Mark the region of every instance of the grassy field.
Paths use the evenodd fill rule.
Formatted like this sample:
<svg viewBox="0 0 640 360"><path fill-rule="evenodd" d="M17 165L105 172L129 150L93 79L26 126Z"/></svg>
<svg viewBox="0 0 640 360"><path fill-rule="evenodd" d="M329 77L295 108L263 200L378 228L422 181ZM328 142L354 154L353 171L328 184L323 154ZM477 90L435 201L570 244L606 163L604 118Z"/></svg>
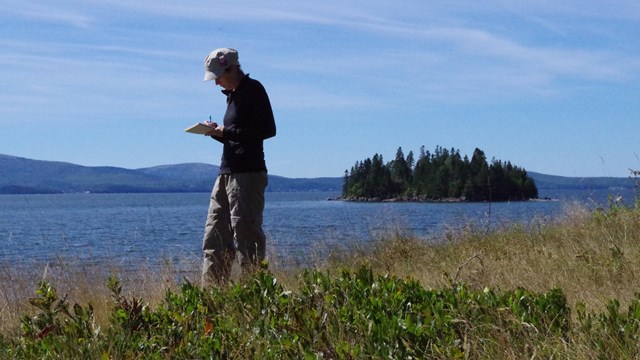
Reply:
<svg viewBox="0 0 640 360"><path fill-rule="evenodd" d="M438 239L418 239L400 229L366 245L351 244L301 269L281 268L275 260L264 270L246 278L237 274L229 287L203 289L187 280L177 281L169 266L164 273L142 272L133 278L95 276L105 272L67 265L56 267L56 271L0 269L0 358L144 359L148 358L309 359L433 358L440 359L531 359L543 358L590 359L640 359L640 257L640 209L618 206L593 212L576 205L568 207L562 219L490 230L469 224L447 231Z"/></svg>

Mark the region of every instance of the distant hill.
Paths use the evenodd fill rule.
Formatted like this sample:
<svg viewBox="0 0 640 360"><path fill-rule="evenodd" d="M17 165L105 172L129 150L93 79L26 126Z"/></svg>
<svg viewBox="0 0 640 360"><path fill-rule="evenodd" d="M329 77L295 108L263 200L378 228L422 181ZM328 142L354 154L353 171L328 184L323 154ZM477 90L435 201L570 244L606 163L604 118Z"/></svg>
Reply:
<svg viewBox="0 0 640 360"><path fill-rule="evenodd" d="M61 162L35 160L0 154L0 194L76 193L81 192L107 193L142 192L209 192L219 171L219 166L199 163L191 163L159 166L139 169L128 169L113 167L90 167ZM342 184L342 178L293 179L270 175L267 191L340 191Z"/></svg>
<svg viewBox="0 0 640 360"><path fill-rule="evenodd" d="M92 192L96 193L153 192L209 192L219 171L219 166L199 163L190 163L158 166L138 169L127 169L115 167L89 167L63 162L35 160L0 154L0 194L31 194ZM528 172L535 182L539 190L570 189L610 189L621 188L632 189L634 185L632 180L628 178L602 177L565 177ZM300 178L288 178L270 174L267 191L276 192L331 191L341 192L343 183L343 177Z"/></svg>
<svg viewBox="0 0 640 360"><path fill-rule="evenodd" d="M529 176L533 178L539 190L572 189L588 189L592 190L605 189L625 188L632 189L634 186L634 181L628 177L623 178L615 177L565 177L552 175L548 175L534 172L527 172Z"/></svg>
<svg viewBox="0 0 640 360"><path fill-rule="evenodd" d="M180 189L182 184L177 181L169 181L160 177L133 170L113 167L88 167L62 162L42 161L4 155L0 155L0 193L49 193L72 192L136 192L175 191Z"/></svg>
<svg viewBox="0 0 640 360"><path fill-rule="evenodd" d="M206 191L210 191L216 176L219 172L219 166L199 163L186 163L188 164L167 165L138 169L138 171L151 175L158 176L166 179L179 180L187 182L193 187ZM342 187L342 178L332 178L328 177L316 178L290 178L274 175L269 175L269 183L267 191L276 192L311 191L340 191Z"/></svg>

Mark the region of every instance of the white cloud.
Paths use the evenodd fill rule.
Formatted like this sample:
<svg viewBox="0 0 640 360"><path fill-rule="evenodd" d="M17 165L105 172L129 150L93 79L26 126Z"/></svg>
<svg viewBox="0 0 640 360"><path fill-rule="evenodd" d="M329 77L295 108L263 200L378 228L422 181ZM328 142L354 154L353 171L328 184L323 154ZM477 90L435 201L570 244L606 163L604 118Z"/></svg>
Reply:
<svg viewBox="0 0 640 360"><path fill-rule="evenodd" d="M82 14L77 11L64 9L57 3L45 2L34 2L20 1L18 2L12 1L11 4L5 4L9 1L1 1L0 5L3 9L1 13L5 13L12 17L17 17L37 22L54 23L63 24L79 28L88 28L93 22L92 18Z"/></svg>
<svg viewBox="0 0 640 360"><path fill-rule="evenodd" d="M597 1L571 0L562 1L548 0L527 0L515 2L506 0L495 1L508 10L522 17L533 17L535 20L543 17L563 17L589 19L621 20L636 21L640 21L640 3L634 0L619 0Z"/></svg>

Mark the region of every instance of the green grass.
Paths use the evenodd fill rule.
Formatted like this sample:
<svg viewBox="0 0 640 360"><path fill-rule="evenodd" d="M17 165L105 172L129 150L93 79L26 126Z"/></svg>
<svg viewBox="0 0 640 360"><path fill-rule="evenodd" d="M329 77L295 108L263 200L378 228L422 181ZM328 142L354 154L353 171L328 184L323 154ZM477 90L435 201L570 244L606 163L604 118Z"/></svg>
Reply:
<svg viewBox="0 0 640 360"><path fill-rule="evenodd" d="M606 211L591 212L576 205L569 208L563 219L488 231L470 224L447 231L436 244L404 233L401 228L364 246L356 243L302 269L279 268L277 263L248 277L236 276L228 287L203 289L187 280L176 283L170 275L142 274L135 282L112 277L97 283L83 272L56 278L57 283L6 275L2 280L0 352L0 358L171 359L175 358L278 359L529 359L533 358L596 359L640 359L640 272L640 209L614 206Z"/></svg>

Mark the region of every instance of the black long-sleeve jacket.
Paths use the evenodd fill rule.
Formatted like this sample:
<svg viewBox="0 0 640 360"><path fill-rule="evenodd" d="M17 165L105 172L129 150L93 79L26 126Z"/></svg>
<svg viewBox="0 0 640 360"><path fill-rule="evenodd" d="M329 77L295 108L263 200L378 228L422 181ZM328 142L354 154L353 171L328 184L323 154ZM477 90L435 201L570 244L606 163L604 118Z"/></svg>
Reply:
<svg viewBox="0 0 640 360"><path fill-rule="evenodd" d="M220 168L220 174L262 171L267 171L264 155L263 140L276 136L276 128L272 108L266 91L260 82L251 78L246 74L234 91L222 91L227 97L227 108L224 118L223 139L213 138L224 144Z"/></svg>

